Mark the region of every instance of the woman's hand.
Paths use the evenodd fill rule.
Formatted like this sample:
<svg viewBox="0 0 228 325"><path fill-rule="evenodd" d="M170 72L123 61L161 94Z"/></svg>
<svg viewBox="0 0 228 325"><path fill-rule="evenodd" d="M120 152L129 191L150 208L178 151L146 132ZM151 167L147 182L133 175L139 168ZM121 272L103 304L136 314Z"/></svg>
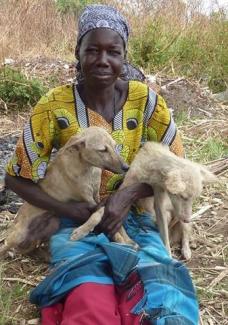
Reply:
<svg viewBox="0 0 228 325"><path fill-rule="evenodd" d="M42 211L39 218L32 219L28 225L28 231L24 240L22 244L25 248L30 245L31 242L37 240L47 240L59 226L59 224L56 219L56 214L50 211ZM94 209L90 204L82 202L69 202L67 203L63 203L62 208L63 213L62 217L67 217L75 220L79 224L85 223L90 216ZM55 218L51 220L51 217L55 217Z"/></svg>
<svg viewBox="0 0 228 325"><path fill-rule="evenodd" d="M61 216L64 216L74 220L80 224L81 224L87 221L91 215L96 209L96 205L90 204L85 202L81 202L69 201L71 202L63 203L61 209Z"/></svg>
<svg viewBox="0 0 228 325"><path fill-rule="evenodd" d="M99 229L100 231L105 233L110 237L112 238L115 233L119 230L124 220L128 213L133 202L131 193L125 189L123 190L119 190L113 194L109 196L107 200L106 201L104 214L102 219L99 225Z"/></svg>
<svg viewBox="0 0 228 325"><path fill-rule="evenodd" d="M110 196L106 201L104 214L101 222L98 229L105 233L112 238L115 233L118 232L132 205L136 200L153 195L153 191L151 187L146 184L134 184L123 189L120 189Z"/></svg>

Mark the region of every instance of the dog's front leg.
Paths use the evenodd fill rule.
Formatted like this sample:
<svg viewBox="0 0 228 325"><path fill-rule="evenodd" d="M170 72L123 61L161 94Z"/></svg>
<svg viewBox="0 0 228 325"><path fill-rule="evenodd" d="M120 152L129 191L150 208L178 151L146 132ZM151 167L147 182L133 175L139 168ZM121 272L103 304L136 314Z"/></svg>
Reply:
<svg viewBox="0 0 228 325"><path fill-rule="evenodd" d="M181 250L182 256L187 260L191 259L191 255L190 240L191 227L191 223L186 223L180 222L180 223L182 230Z"/></svg>
<svg viewBox="0 0 228 325"><path fill-rule="evenodd" d="M125 230L123 226L122 226L118 232L113 236L113 240L116 242L126 244L133 246L133 248L137 250L139 248L138 244L133 241L128 235Z"/></svg>
<svg viewBox="0 0 228 325"><path fill-rule="evenodd" d="M71 236L71 240L78 240L86 236L89 232L93 231L95 227L99 224L103 216L104 212L104 207L102 207L99 209L91 215L89 219L82 225L74 230Z"/></svg>
<svg viewBox="0 0 228 325"><path fill-rule="evenodd" d="M162 239L167 249L170 256L171 256L171 251L169 238L168 227L168 218L167 211L165 208L166 193L162 190L158 188L154 189L154 206L156 215L156 219L159 231Z"/></svg>

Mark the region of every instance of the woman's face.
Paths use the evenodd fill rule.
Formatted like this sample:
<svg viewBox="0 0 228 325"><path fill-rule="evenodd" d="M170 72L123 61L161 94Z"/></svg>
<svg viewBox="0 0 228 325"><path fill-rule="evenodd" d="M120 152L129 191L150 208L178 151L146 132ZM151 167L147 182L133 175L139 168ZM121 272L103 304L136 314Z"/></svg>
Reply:
<svg viewBox="0 0 228 325"><path fill-rule="evenodd" d="M110 29L106 28L98 28L100 29L95 29L87 33L83 38L79 47L77 51L80 62L82 72L85 82L92 85L101 86L108 86L113 84L119 76L121 72L125 55L124 43L120 35L116 32Z"/></svg>

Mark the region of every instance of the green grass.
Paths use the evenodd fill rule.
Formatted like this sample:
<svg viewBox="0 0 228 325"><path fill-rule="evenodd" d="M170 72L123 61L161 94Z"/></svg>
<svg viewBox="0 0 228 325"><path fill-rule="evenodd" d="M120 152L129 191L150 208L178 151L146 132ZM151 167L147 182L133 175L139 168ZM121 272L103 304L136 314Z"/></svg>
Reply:
<svg viewBox="0 0 228 325"><path fill-rule="evenodd" d="M177 126L178 127L179 127L185 124L186 122L187 120L188 122L188 115L186 111L181 111L174 115L175 122Z"/></svg>
<svg viewBox="0 0 228 325"><path fill-rule="evenodd" d="M207 80L208 85L213 92L218 92L223 91L227 88L228 78L228 49L227 34L228 22L225 14L222 12L213 14L209 17L205 18L201 17L191 20L185 28L181 27L180 22L172 25L163 17L159 16L154 19L147 18L147 22L142 31L136 32L130 40L129 51L129 56L133 63L144 68L145 71L151 72L164 71L168 74L183 75L187 77Z"/></svg>
<svg viewBox="0 0 228 325"><path fill-rule="evenodd" d="M215 160L223 157L228 156L228 145L227 145L219 138L208 138L208 139L199 149L199 161L204 162Z"/></svg>
<svg viewBox="0 0 228 325"><path fill-rule="evenodd" d="M47 89L40 80L36 79L29 79L21 72L15 69L8 67L0 68L0 97L6 104L10 109L19 110L31 108L31 106L35 105L40 98L47 90Z"/></svg>
<svg viewBox="0 0 228 325"><path fill-rule="evenodd" d="M199 141L198 138L190 139L192 140L191 142L187 140L184 144L187 154L187 158L194 161L202 163L205 163L228 156L228 145L224 140L219 137L210 137L205 141Z"/></svg>
<svg viewBox="0 0 228 325"><path fill-rule="evenodd" d="M25 294L25 289L22 288L21 284L15 283L13 283L9 285L3 280L4 274L4 270L3 266L1 266L0 273L0 324L4 325L9 324L16 324L16 316L12 311L12 306L16 306L17 302L22 302L24 299L26 292Z"/></svg>
<svg viewBox="0 0 228 325"><path fill-rule="evenodd" d="M6 277L14 277L9 275L7 265L0 265L0 325L16 325L21 324L21 322L24 318L28 318L23 316L31 315L31 318L36 318L37 316L32 305L29 303L28 299L30 288L29 286L15 281L4 281L3 278ZM15 270L16 273L16 267Z"/></svg>
<svg viewBox="0 0 228 325"><path fill-rule="evenodd" d="M55 1L57 9L63 14L72 13L73 13L77 16L82 9L87 5L92 4L97 2L93 0L57 0Z"/></svg>

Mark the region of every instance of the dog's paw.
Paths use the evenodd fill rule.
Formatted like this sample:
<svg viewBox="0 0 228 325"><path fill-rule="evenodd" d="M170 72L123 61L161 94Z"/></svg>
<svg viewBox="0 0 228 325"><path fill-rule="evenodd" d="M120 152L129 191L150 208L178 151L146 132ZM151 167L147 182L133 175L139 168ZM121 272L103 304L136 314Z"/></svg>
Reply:
<svg viewBox="0 0 228 325"><path fill-rule="evenodd" d="M140 249L139 245L134 241L129 238L126 238L125 241L126 244L130 246L132 246L133 249L137 251L138 250Z"/></svg>
<svg viewBox="0 0 228 325"><path fill-rule="evenodd" d="M182 256L183 256L185 260L190 260L191 258L191 254L192 256L191 251L191 250L189 246L187 247L183 247L181 250Z"/></svg>
<svg viewBox="0 0 228 325"><path fill-rule="evenodd" d="M140 246L136 243L134 242L130 245L132 245L134 250L138 251L140 248Z"/></svg>
<svg viewBox="0 0 228 325"><path fill-rule="evenodd" d="M74 230L70 238L70 239L75 241L78 240L83 239L81 238L85 237L86 233L85 235L84 232L81 231L80 228L78 228Z"/></svg>

